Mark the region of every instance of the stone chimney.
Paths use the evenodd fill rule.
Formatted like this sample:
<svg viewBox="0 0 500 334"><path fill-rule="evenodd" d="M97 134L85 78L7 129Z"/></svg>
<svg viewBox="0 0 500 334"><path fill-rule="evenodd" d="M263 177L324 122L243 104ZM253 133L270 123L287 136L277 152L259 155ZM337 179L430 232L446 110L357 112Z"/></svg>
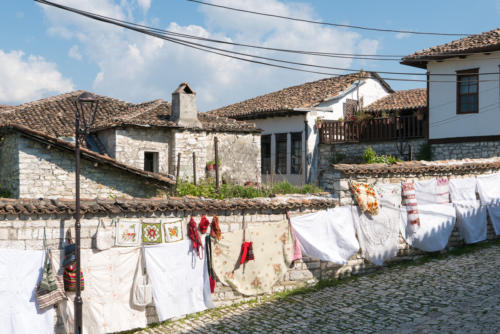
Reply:
<svg viewBox="0 0 500 334"><path fill-rule="evenodd" d="M174 121L178 125L184 127L196 127L201 128L202 126L198 118L198 113L196 101L196 94L191 88L187 82L180 84L178 88L172 93L172 103L171 120Z"/></svg>

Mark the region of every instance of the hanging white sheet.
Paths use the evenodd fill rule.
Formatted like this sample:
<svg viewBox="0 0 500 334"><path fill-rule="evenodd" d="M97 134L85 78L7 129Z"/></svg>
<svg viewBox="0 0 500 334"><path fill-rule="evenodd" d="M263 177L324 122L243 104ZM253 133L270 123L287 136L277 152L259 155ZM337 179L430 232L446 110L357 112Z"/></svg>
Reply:
<svg viewBox="0 0 500 334"><path fill-rule="evenodd" d="M40 278L44 261L44 251L24 250L0 249L0 333L30 334L34 333L51 334L54 332L54 309L50 308L42 312L38 311L34 292L37 284Z"/></svg>
<svg viewBox="0 0 500 334"><path fill-rule="evenodd" d="M477 177L477 186L480 199L483 205L496 205L500 204L500 173L496 173L498 174L482 175Z"/></svg>
<svg viewBox="0 0 500 334"><path fill-rule="evenodd" d="M358 238L362 251L363 257L377 265L382 265L384 261L396 256L398 251L400 209L389 207L381 208L379 214L375 216L367 215L361 213L358 207L352 207L354 220Z"/></svg>
<svg viewBox="0 0 500 334"><path fill-rule="evenodd" d="M444 178L434 178L434 179L422 181L415 181L415 185L416 197L418 205L433 204L444 204L449 203L449 190L448 179Z"/></svg>
<svg viewBox="0 0 500 334"><path fill-rule="evenodd" d="M356 238L352 214L351 206L345 206L291 218L292 225L295 231L300 243L303 255L339 264L345 264L351 256L355 254L359 249L359 244Z"/></svg>
<svg viewBox="0 0 500 334"><path fill-rule="evenodd" d="M211 296L207 265L205 259L200 260L193 251L190 240L183 240L178 242L155 246L145 247L146 263L147 271L153 287L153 298L157 313L160 321L175 317L202 311L214 307Z"/></svg>
<svg viewBox="0 0 500 334"><path fill-rule="evenodd" d="M401 183L395 184L375 184L375 188L379 196L380 207L385 207L400 208L402 199L401 194Z"/></svg>
<svg viewBox="0 0 500 334"><path fill-rule="evenodd" d="M131 304L131 296L134 277L140 254L140 247L132 248L113 248L95 253L91 250L87 249L81 251L81 264L85 282L85 288L82 292L83 306L83 332L95 334L115 332L146 327L147 323L145 308L137 308ZM68 293L69 300L58 305L67 333L73 333L74 293Z"/></svg>
<svg viewBox="0 0 500 334"><path fill-rule="evenodd" d="M489 205L487 207L491 223L492 223L496 235L500 235L500 205Z"/></svg>
<svg viewBox="0 0 500 334"><path fill-rule="evenodd" d="M425 205L419 206L420 224L420 228L416 231L412 230L407 218L406 208L401 208L401 232L406 242L412 246L421 250L430 252L439 251L445 248L447 244L454 227L455 223L456 214L454 206L449 204L434 204L432 205Z"/></svg>
<svg viewBox="0 0 500 334"><path fill-rule="evenodd" d="M487 234L487 213L486 206L481 205L480 201L475 201L474 204L469 203L465 204L454 204L456 209L456 217L457 227L462 238L468 244L474 243L486 240Z"/></svg>
<svg viewBox="0 0 500 334"><path fill-rule="evenodd" d="M473 204L476 202L477 178L457 178L455 179L449 179L449 187L451 199L453 203L469 204Z"/></svg>

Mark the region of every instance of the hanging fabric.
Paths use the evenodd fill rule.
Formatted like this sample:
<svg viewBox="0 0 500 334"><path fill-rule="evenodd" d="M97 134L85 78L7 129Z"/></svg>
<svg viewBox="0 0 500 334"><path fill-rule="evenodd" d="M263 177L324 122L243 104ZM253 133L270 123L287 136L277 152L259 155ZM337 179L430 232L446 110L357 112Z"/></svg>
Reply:
<svg viewBox="0 0 500 334"><path fill-rule="evenodd" d="M298 239L295 231L292 225L291 220L288 209L285 210L287 220L291 231L293 240L294 250L292 261L292 266L295 261L302 259L302 253L299 240Z"/></svg>
<svg viewBox="0 0 500 334"><path fill-rule="evenodd" d="M203 248L200 235L199 235L196 223L192 217L191 218L188 224L188 235L190 239L192 244L192 248L200 259L203 259Z"/></svg>
<svg viewBox="0 0 500 334"><path fill-rule="evenodd" d="M372 216L361 212L358 207L352 207L353 212L354 224L361 249L363 257L374 264L380 266L387 260L396 256L399 248L399 230L400 210L392 207L381 208L378 216Z"/></svg>
<svg viewBox="0 0 500 334"><path fill-rule="evenodd" d="M177 218L173 219L167 219L167 221L162 221L164 230L165 240L166 243L170 243L180 241L184 239L183 224L183 219L181 218Z"/></svg>
<svg viewBox="0 0 500 334"><path fill-rule="evenodd" d="M204 234L207 232L209 225L210 227L210 222L203 213L199 224L199 229L202 234Z"/></svg>
<svg viewBox="0 0 500 334"><path fill-rule="evenodd" d="M488 213L496 235L500 235L500 173L496 174L477 176L477 183L479 196L482 204L487 206Z"/></svg>
<svg viewBox="0 0 500 334"><path fill-rule="evenodd" d="M208 274L207 261L194 257L190 254L192 246L190 240L184 240L179 242L154 246L145 247L146 263L147 270L152 284L154 304L157 312L159 321L164 321L171 318L202 311L214 307L210 290L210 285Z"/></svg>
<svg viewBox="0 0 500 334"><path fill-rule="evenodd" d="M115 220L116 227L115 238L116 238L115 242L116 246L131 247L135 247L140 245L141 241L141 223L138 221L121 221L123 220Z"/></svg>
<svg viewBox="0 0 500 334"><path fill-rule="evenodd" d="M113 233L111 229L110 228L106 228L102 219L99 219L97 230L95 235L96 247L99 250L105 250L110 248L113 247L114 243Z"/></svg>
<svg viewBox="0 0 500 334"><path fill-rule="evenodd" d="M72 229L68 229L67 234L67 244L64 249L65 251L65 258L63 263L64 269L63 275L64 287L65 291L76 291L77 282L76 259L76 251L75 244L72 239L71 230ZM85 287L83 271L80 269L80 290L83 291Z"/></svg>
<svg viewBox="0 0 500 334"><path fill-rule="evenodd" d="M407 182L402 184L402 194L405 201L407 214L407 218L410 225L410 231L415 233L420 225L418 206L415 191L415 184L412 182Z"/></svg>
<svg viewBox="0 0 500 334"><path fill-rule="evenodd" d="M163 240L162 235L162 231L161 222L159 223L152 223L142 222L142 240L144 244L161 244Z"/></svg>
<svg viewBox="0 0 500 334"><path fill-rule="evenodd" d="M378 198L376 191L373 184L351 181L350 179L349 184L354 197L361 211L367 213L371 215L377 215L379 211L379 207Z"/></svg>
<svg viewBox="0 0 500 334"><path fill-rule="evenodd" d="M54 319L55 315L53 307L41 309L37 305L37 299L35 295L36 287L42 273L44 262L44 255L48 256L44 251L4 249L0 249L0 328L2 333L29 334L35 333L40 334L54 334Z"/></svg>
<svg viewBox="0 0 500 334"><path fill-rule="evenodd" d="M255 256L255 261L246 262L244 266L240 266L241 243L243 236L243 230L225 233L220 241L214 244L213 255L213 267L219 281L226 286L230 286L239 292L245 295L253 295L272 292L273 285L281 279L287 271L293 256L293 241L287 221L276 223L259 223L254 226L248 228L246 232L253 243L253 249Z"/></svg>
<svg viewBox="0 0 500 334"><path fill-rule="evenodd" d="M210 236L213 238L217 240L220 240L221 238L221 231L219 222L219 218L214 214L213 219L212 217Z"/></svg>
<svg viewBox="0 0 500 334"><path fill-rule="evenodd" d="M125 248L113 248L99 252L88 249L82 250L82 269L86 274L86 288L82 291L83 307L83 333L102 334L147 327L146 309L137 307L132 304L132 294L135 275L140 254L140 247L127 247ZM68 300L60 304L58 308L65 327L66 333L73 333L74 327L73 317L74 313L74 294L68 294Z"/></svg>
<svg viewBox="0 0 500 334"><path fill-rule="evenodd" d="M409 223L405 208L401 208L401 233L408 244L423 251L432 252L439 251L445 248L447 244L454 227L456 215L455 208L449 204L433 204L427 205L419 206L420 223L420 227L415 233Z"/></svg>
<svg viewBox="0 0 500 334"><path fill-rule="evenodd" d="M401 208L401 184L376 184L375 189L379 197L379 201L380 207L384 207Z"/></svg>
<svg viewBox="0 0 500 334"><path fill-rule="evenodd" d="M246 241L246 234L247 226L245 222L245 217L243 213L242 223L243 235L243 240L241 248L240 263L242 265L248 262L248 261L252 261L256 259L255 258L253 250L253 243L250 241Z"/></svg>
<svg viewBox="0 0 500 334"><path fill-rule="evenodd" d="M500 205L488 205L487 207L488 213L496 235L500 235Z"/></svg>
<svg viewBox="0 0 500 334"><path fill-rule="evenodd" d="M209 274L210 289L211 293L214 293L216 284L214 271L213 270L212 261L213 263L212 256L212 251L211 238L208 234L205 238L206 256L207 260L208 276Z"/></svg>
<svg viewBox="0 0 500 334"><path fill-rule="evenodd" d="M132 290L132 302L134 306L140 307L144 307L152 303L152 287L150 283L145 264L144 255L144 248L141 248L133 285Z"/></svg>
<svg viewBox="0 0 500 334"><path fill-rule="evenodd" d="M481 205L480 201L476 200L477 178L463 178L459 179L450 179L450 194L456 210L456 223L461 237L468 244L482 241L486 239L487 229L487 211L486 206Z"/></svg>
<svg viewBox="0 0 500 334"><path fill-rule="evenodd" d="M343 206L304 215L293 217L291 221L301 248L302 254L314 258L339 264L345 264L360 248L356 237L351 207L349 206Z"/></svg>
<svg viewBox="0 0 500 334"><path fill-rule="evenodd" d="M429 180L419 181L415 181L414 185L415 189L416 199L419 205L432 204L445 204L449 203L449 182L447 178L441 178L434 178Z"/></svg>

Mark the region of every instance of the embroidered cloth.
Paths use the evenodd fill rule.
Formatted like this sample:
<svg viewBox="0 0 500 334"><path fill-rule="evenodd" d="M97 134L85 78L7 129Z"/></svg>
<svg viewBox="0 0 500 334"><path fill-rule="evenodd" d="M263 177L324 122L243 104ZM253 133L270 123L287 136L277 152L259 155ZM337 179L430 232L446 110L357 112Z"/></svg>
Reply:
<svg viewBox="0 0 500 334"><path fill-rule="evenodd" d="M82 270L85 274L85 289L82 293L83 303L83 332L94 334L116 332L137 328L141 328L147 326L147 321L145 308L135 308L131 303L131 296L134 277L140 254L140 248L113 248L95 253L90 249L81 250L81 261ZM67 333L73 333L74 293L68 293L68 300L58 306Z"/></svg>
<svg viewBox="0 0 500 334"><path fill-rule="evenodd" d="M420 227L415 233L412 229L409 223L405 208L401 208L401 232L406 242L412 246L421 250L430 252L439 251L445 248L447 244L454 227L456 215L454 205L446 204L419 205L420 223Z"/></svg>
<svg viewBox="0 0 500 334"><path fill-rule="evenodd" d="M310 257L339 264L345 264L359 249L359 244L356 238L352 214L352 210L350 206L343 206L317 212L310 214L293 217L291 220L303 254Z"/></svg>
<svg viewBox="0 0 500 334"><path fill-rule="evenodd" d="M379 196L380 207L386 207L386 206L394 208L400 208L402 199L401 196L401 184L376 184L375 187L376 191Z"/></svg>
<svg viewBox="0 0 500 334"><path fill-rule="evenodd" d="M142 239L144 244L153 244L162 243L162 232L161 223L147 223L143 222L142 225L142 234L143 238Z"/></svg>
<svg viewBox="0 0 500 334"><path fill-rule="evenodd" d="M115 242L116 246L139 246L141 241L140 237L141 227L141 223L137 221L138 222L124 221L117 221L116 227Z"/></svg>
<svg viewBox="0 0 500 334"><path fill-rule="evenodd" d="M46 334L50 334L54 333L54 309L50 308L43 311L39 311L36 304L35 289L40 278L44 262L44 251L0 249L0 328L2 333L29 334L37 333Z"/></svg>
<svg viewBox="0 0 500 334"><path fill-rule="evenodd" d="M449 184L447 178L435 178L428 180L420 181L416 181L415 184L416 200L419 205L432 204L445 204L449 203Z"/></svg>
<svg viewBox="0 0 500 334"><path fill-rule="evenodd" d="M183 227L183 223L182 219L175 219L171 220L168 220L164 222L163 223L164 230L165 240L167 243L176 242L184 239Z"/></svg>
<svg viewBox="0 0 500 334"><path fill-rule="evenodd" d="M293 240L288 222L284 221L277 223L260 223L253 226L249 225L246 231L246 241L252 242L255 259L240 266L241 247L243 239L243 230L226 233L222 233L221 240L212 244L213 268L220 282L233 288L244 295L253 295L271 292L273 285L285 275L293 257Z"/></svg>
<svg viewBox="0 0 500 334"><path fill-rule="evenodd" d="M353 194L356 201L358 205L362 212L366 212L372 215L377 215L379 211L379 205L376 191L373 184L351 181L349 183Z"/></svg>
<svg viewBox="0 0 500 334"><path fill-rule="evenodd" d="M206 309L214 307L212 300L207 265L206 261L199 259L193 250L191 245L191 241L186 239L178 242L154 246L149 246L145 247L146 268L153 288L153 299L160 322L171 318L202 311Z"/></svg>
<svg viewBox="0 0 500 334"><path fill-rule="evenodd" d="M371 216L361 212L357 207L352 207L354 221L354 225L356 229L359 242L362 252L364 258L376 265L382 265L384 261L397 255L399 243L399 209L389 207L381 208L378 216Z"/></svg>
<svg viewBox="0 0 500 334"><path fill-rule="evenodd" d="M415 232L420 224L418 205L416 197L415 184L412 182L408 182L406 183L402 183L402 193L405 200L406 207L407 213L407 218L411 227L411 231Z"/></svg>

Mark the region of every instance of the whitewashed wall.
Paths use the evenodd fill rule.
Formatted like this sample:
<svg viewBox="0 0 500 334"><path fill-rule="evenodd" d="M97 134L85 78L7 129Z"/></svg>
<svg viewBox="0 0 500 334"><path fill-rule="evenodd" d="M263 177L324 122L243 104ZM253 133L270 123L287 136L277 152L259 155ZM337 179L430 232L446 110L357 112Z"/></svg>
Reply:
<svg viewBox="0 0 500 334"><path fill-rule="evenodd" d="M454 58L439 62L433 61L428 63L428 69L431 74L436 73L452 74L454 76L439 76L431 77L429 92L429 115L430 119L429 134L429 139L499 135L500 111L500 97L499 74L479 75L479 113L457 115L456 110L457 96L456 71L475 68L479 68L479 73L499 73L500 52L495 52L488 55L469 56L464 59ZM449 82L435 82L437 81L451 81Z"/></svg>

